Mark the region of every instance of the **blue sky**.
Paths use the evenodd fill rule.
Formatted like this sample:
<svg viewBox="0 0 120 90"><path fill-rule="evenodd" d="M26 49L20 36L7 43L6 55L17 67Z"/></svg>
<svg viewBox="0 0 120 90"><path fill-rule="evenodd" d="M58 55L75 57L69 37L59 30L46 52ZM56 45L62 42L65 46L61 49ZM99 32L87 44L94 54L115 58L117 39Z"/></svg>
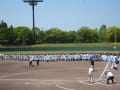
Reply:
<svg viewBox="0 0 120 90"><path fill-rule="evenodd" d="M77 30L81 27L83 26L87 26L91 28L98 28L102 25L104 24L108 26L110 26L114 25L119 27L120 25L120 0L44 0L44 2L39 2L37 6L35 6L35 25L40 28L44 30L49 29L55 27L59 28L63 30ZM3 20L9 25L11 25L11 23L14 27L21 26L26 26L30 28L32 28L32 8L28 3L24 3L23 0L0 0L0 21Z"/></svg>

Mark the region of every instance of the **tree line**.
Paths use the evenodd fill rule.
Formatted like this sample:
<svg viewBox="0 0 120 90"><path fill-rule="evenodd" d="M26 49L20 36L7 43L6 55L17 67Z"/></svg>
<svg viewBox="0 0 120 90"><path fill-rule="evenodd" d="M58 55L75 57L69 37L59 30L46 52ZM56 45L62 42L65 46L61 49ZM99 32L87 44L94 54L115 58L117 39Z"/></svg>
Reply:
<svg viewBox="0 0 120 90"><path fill-rule="evenodd" d="M116 26L111 26L107 28L107 26L105 25L100 25L102 26L98 29L94 29L87 27L82 27L77 30L75 30L65 31L58 28L51 28L47 30L41 30L40 28L36 27L35 28L35 40L33 40L33 36L32 29L29 28L25 26L12 27L14 26L12 25L8 27L7 23L3 21L1 21L0 24L0 44L4 44L19 45L28 45L33 44L50 43L89 43L106 42L120 42L120 28Z"/></svg>

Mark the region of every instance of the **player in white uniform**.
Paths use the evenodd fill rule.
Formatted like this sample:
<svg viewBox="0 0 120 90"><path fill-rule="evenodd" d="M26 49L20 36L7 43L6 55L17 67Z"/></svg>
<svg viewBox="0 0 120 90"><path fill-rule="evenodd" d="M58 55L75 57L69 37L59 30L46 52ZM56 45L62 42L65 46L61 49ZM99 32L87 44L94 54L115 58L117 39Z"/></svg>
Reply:
<svg viewBox="0 0 120 90"><path fill-rule="evenodd" d="M89 82L93 82L93 70L94 72L92 64L89 68L88 72L89 78Z"/></svg>

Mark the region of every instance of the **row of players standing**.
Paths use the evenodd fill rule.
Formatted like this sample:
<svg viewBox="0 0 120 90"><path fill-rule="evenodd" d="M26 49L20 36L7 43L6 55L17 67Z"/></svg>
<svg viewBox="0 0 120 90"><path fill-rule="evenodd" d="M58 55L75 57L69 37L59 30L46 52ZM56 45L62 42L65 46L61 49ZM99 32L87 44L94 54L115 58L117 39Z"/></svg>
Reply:
<svg viewBox="0 0 120 90"><path fill-rule="evenodd" d="M104 61L113 63L113 67L114 66L118 63L120 62L120 56L112 55L113 54L107 55L102 54L104 55L101 54L62 54L60 55L47 55L35 56L37 55L33 56L35 55L30 56L29 60L32 61L37 61L37 65L39 65L39 61L43 60L44 62L47 61L82 61L80 60L84 61L83 60L87 61L91 61L91 63L94 67L94 61Z"/></svg>
<svg viewBox="0 0 120 90"><path fill-rule="evenodd" d="M0 59L5 60L30 60L31 56L34 56L34 61L37 60L45 62L48 61L62 61L60 60L65 61L82 61L80 60L84 61L88 61L92 59L91 58L95 57L93 58L99 61L105 61L110 62L115 61L113 60L117 58L120 62L120 55L109 54L101 53L64 53L62 54L47 54L33 55L27 55L19 54L15 55L7 54L0 54Z"/></svg>

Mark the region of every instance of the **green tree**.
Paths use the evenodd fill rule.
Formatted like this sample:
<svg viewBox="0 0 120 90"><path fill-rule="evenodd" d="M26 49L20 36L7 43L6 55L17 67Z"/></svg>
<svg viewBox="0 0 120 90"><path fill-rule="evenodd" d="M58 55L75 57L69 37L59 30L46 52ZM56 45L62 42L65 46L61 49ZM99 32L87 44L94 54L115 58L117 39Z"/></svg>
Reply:
<svg viewBox="0 0 120 90"><path fill-rule="evenodd" d="M39 44L44 42L45 38L45 33L42 29L41 31L38 27L35 28L35 32L36 36L35 34L36 39L36 43L38 43Z"/></svg>
<svg viewBox="0 0 120 90"><path fill-rule="evenodd" d="M115 42L115 38L117 42L120 42L120 28L119 28L115 26L110 26L112 27L108 27L106 34L106 37L107 41L111 42ZM116 35L115 36L115 34L116 34Z"/></svg>
<svg viewBox="0 0 120 90"><path fill-rule="evenodd" d="M106 31L107 30L106 25L102 25L99 30L100 39L101 41L105 41Z"/></svg>
<svg viewBox="0 0 120 90"><path fill-rule="evenodd" d="M48 30L47 30L45 34L46 34L45 42L46 41L48 43L61 43L63 35L63 33L60 29L56 28L52 28Z"/></svg>
<svg viewBox="0 0 120 90"><path fill-rule="evenodd" d="M89 43L98 42L99 38L99 34L98 34L97 30L91 29L87 27L82 27L77 31L78 35L77 38L78 42L87 43Z"/></svg>
<svg viewBox="0 0 120 90"><path fill-rule="evenodd" d="M75 43L76 39L76 32L74 31L73 31L66 32L67 36L66 34L67 40L66 42L69 43Z"/></svg>
<svg viewBox="0 0 120 90"><path fill-rule="evenodd" d="M0 26L0 41L5 41L6 39L6 32L8 28L6 23L3 21L1 21Z"/></svg>
<svg viewBox="0 0 120 90"><path fill-rule="evenodd" d="M6 22L2 21L1 20L0 27L0 43L3 44L12 44L14 40L13 28L12 24L10 27L8 27Z"/></svg>
<svg viewBox="0 0 120 90"><path fill-rule="evenodd" d="M31 44L33 41L32 36L32 32L29 28L25 27L16 27L15 29L14 27L14 32L16 39L16 43L19 44L25 45L26 44Z"/></svg>
<svg viewBox="0 0 120 90"><path fill-rule="evenodd" d="M0 27L8 28L7 23L2 20L0 24Z"/></svg>
<svg viewBox="0 0 120 90"><path fill-rule="evenodd" d="M7 39L9 44L14 44L15 39L15 35L13 31L13 26L11 25L8 29L6 33L6 41Z"/></svg>

